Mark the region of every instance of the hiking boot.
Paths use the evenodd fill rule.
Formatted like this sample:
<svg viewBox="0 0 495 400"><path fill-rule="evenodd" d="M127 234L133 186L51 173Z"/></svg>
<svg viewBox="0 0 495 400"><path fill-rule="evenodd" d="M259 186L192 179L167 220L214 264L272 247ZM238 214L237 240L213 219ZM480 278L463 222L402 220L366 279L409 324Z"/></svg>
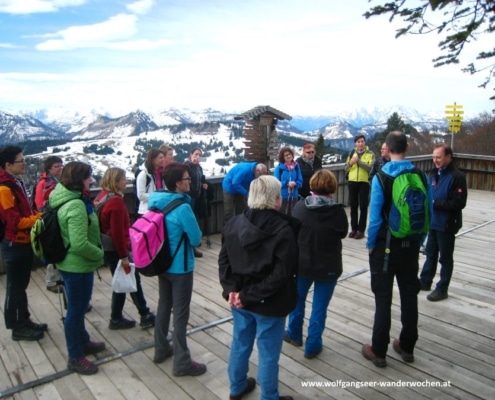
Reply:
<svg viewBox="0 0 495 400"><path fill-rule="evenodd" d="M364 233L360 231L356 231L355 236L354 234L354 239L358 239L358 240L363 238L364 237Z"/></svg>
<svg viewBox="0 0 495 400"><path fill-rule="evenodd" d="M177 372L173 371L173 375L176 376L198 376L204 374L207 370L207 368L205 364L198 363L194 361L193 361L190 366L186 369L182 371Z"/></svg>
<svg viewBox="0 0 495 400"><path fill-rule="evenodd" d="M446 292L442 292L438 290L435 290L427 296L427 300L434 302L443 300L448 298L448 293Z"/></svg>
<svg viewBox="0 0 495 400"><path fill-rule="evenodd" d="M85 312L86 313L90 312L92 310L92 306L93 305L89 304Z"/></svg>
<svg viewBox="0 0 495 400"><path fill-rule="evenodd" d="M36 323L34 322L30 319L29 318L26 322L26 326L34 330L41 331L47 331L48 327L49 326L45 323Z"/></svg>
<svg viewBox="0 0 495 400"><path fill-rule="evenodd" d="M302 341L298 341L294 340L289 336L288 332L285 332L284 335L283 340L288 343L292 344L294 346L299 347L303 345Z"/></svg>
<svg viewBox="0 0 495 400"><path fill-rule="evenodd" d="M431 289L431 284L426 284L421 281L420 282L420 290L423 291L430 291Z"/></svg>
<svg viewBox="0 0 495 400"><path fill-rule="evenodd" d="M293 400L293 397L291 396L279 396L279 400Z"/></svg>
<svg viewBox="0 0 495 400"><path fill-rule="evenodd" d="M151 312L150 312L146 315L141 317L140 322L140 327L143 329L147 329L153 327L155 324L155 315Z"/></svg>
<svg viewBox="0 0 495 400"><path fill-rule="evenodd" d="M62 289L61 285L54 285L50 286L46 286L47 290L57 294L62 293L63 289Z"/></svg>
<svg viewBox="0 0 495 400"><path fill-rule="evenodd" d="M97 373L99 368L95 365L85 357L82 358L77 360L73 360L69 359L67 366L68 369L79 373L85 375L92 375Z"/></svg>
<svg viewBox="0 0 495 400"><path fill-rule="evenodd" d="M114 330L121 330L133 328L136 324L136 322L132 320L128 320L128 319L122 317L121 319L117 320L111 320L109 324L109 329Z"/></svg>
<svg viewBox="0 0 495 400"><path fill-rule="evenodd" d="M85 355L96 354L101 352L105 350L106 346L104 342L95 342L91 341L84 345L83 352Z"/></svg>
<svg viewBox="0 0 495 400"><path fill-rule="evenodd" d="M400 354L404 362L410 363L414 362L414 355L411 353L407 353L402 349L400 344L400 340L396 339L393 342L393 346L392 346L394 350L395 351L399 354Z"/></svg>
<svg viewBox="0 0 495 400"><path fill-rule="evenodd" d="M355 232L354 230L350 232L348 236L350 238L354 238L356 234L356 230Z"/></svg>
<svg viewBox="0 0 495 400"><path fill-rule="evenodd" d="M173 356L174 352L172 344L171 346L170 344L169 351L163 355L159 355L155 354L153 360L154 363L158 364L162 363L167 359Z"/></svg>
<svg viewBox="0 0 495 400"><path fill-rule="evenodd" d="M199 258L203 257L203 253L196 248L194 248L194 257Z"/></svg>
<svg viewBox="0 0 495 400"><path fill-rule="evenodd" d="M18 329L13 329L12 332L12 340L17 341L35 341L43 338L44 336L44 331L42 330L37 330L30 327L26 325L26 326L23 327Z"/></svg>
<svg viewBox="0 0 495 400"><path fill-rule="evenodd" d="M371 361L377 367L381 368L386 367L386 362L385 358L382 358L378 357L373 353L372 346L368 344L363 344L361 352L364 358Z"/></svg>
<svg viewBox="0 0 495 400"><path fill-rule="evenodd" d="M304 357L307 359L312 359L316 357L322 352L322 348L321 347L318 351L314 352L306 352L304 353Z"/></svg>
<svg viewBox="0 0 495 400"><path fill-rule="evenodd" d="M242 399L244 395L246 395L250 393L254 390L256 386L256 382L255 378L251 377L247 377L247 386L244 390L244 391L237 395L234 395L230 394L229 396L229 400L240 400Z"/></svg>

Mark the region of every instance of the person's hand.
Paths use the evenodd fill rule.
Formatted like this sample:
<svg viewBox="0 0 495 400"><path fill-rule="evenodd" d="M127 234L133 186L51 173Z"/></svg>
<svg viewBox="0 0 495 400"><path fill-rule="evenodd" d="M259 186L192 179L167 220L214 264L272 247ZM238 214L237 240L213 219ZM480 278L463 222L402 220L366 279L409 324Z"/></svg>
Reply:
<svg viewBox="0 0 495 400"><path fill-rule="evenodd" d="M359 157L356 153L351 159L350 161L350 165L352 165L356 164L359 160Z"/></svg>
<svg viewBox="0 0 495 400"><path fill-rule="evenodd" d="M127 275L128 274L132 271L131 270L130 263L128 259L129 258L125 258L121 260L121 265Z"/></svg>
<svg viewBox="0 0 495 400"><path fill-rule="evenodd" d="M292 181L289 181L288 185L290 188L294 188L296 186L296 182Z"/></svg>
<svg viewBox="0 0 495 400"><path fill-rule="evenodd" d="M239 292L230 292L228 302L231 307L236 308L242 308L244 307L240 299L240 297Z"/></svg>

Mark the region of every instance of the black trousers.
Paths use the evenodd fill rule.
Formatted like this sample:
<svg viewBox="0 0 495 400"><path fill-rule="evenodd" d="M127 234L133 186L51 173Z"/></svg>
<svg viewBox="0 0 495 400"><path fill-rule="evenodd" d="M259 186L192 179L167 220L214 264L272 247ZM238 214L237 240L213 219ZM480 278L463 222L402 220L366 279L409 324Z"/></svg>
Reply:
<svg viewBox="0 0 495 400"><path fill-rule="evenodd" d="M7 284L4 311L5 324L7 329L17 329L22 328L30 317L30 313L28 309L28 301L26 291L30 281L32 265L33 265L33 252L30 243L24 244L10 242L9 240L3 239L1 243L1 250L6 269Z"/></svg>
<svg viewBox="0 0 495 400"><path fill-rule="evenodd" d="M398 240L393 238L391 242L389 259L387 272L384 272L385 240L378 240L375 248L369 257L371 277L371 288L375 296L375 315L373 328L372 345L374 354L379 357L385 358L390 341L391 311L394 277L396 277L400 295L402 329L399 338L402 350L412 354L418 337L418 301L417 296L420 289L418 274L419 241Z"/></svg>
<svg viewBox="0 0 495 400"><path fill-rule="evenodd" d="M348 182L350 212L351 222L351 231L360 231L364 233L366 229L369 200L370 186L368 182ZM359 210L359 219L358 216L358 208Z"/></svg>

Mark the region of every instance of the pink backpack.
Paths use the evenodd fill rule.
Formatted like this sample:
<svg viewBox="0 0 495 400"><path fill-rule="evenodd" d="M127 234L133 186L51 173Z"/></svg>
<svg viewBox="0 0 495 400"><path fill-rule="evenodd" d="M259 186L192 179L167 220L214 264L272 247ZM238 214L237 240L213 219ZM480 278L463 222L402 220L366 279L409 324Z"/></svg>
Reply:
<svg viewBox="0 0 495 400"><path fill-rule="evenodd" d="M185 247L187 243L187 234L184 232L173 254L171 253L165 221L165 216L174 209L186 201L182 198L172 201L162 212L157 210L150 210L136 220L129 230L130 240L134 264L139 272L146 276L155 276L167 271L170 267L181 245L185 240ZM187 270L187 249L184 247L184 269Z"/></svg>

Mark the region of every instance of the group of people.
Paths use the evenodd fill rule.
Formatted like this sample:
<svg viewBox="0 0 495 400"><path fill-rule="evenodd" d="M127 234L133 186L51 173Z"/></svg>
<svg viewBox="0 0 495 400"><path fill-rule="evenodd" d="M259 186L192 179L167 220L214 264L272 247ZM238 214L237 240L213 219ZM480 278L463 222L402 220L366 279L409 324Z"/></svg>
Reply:
<svg viewBox="0 0 495 400"><path fill-rule="evenodd" d="M364 237L369 201L370 211L367 245L376 310L371 344L362 345L362 355L376 366L385 367L391 320L391 304L393 281L396 276L401 296L402 330L392 347L407 362L414 362L414 349L418 336L418 315L417 296L420 290L430 290L439 260L442 266L440 280L428 299L434 301L446 299L452 273L455 236L462 223L462 208L466 206L467 192L465 176L454 166L452 150L446 145L436 145L433 154L434 168L428 177L428 191L431 204L431 221L426 248L427 258L419 278L418 254L426 235L412 239L393 239L387 256L389 268L384 271L386 220L384 216L385 192L376 174L381 173L394 177L415 167L404 158L408 148L407 137L401 132L392 132L387 137L378 161L366 146L364 137L355 138L356 148L349 156L345 166L349 171L350 233L344 206L333 199L339 183L333 173L323 168L312 144L303 146L303 155L295 161L293 149L284 146L279 153L279 163L271 177L263 163L243 162L231 169L223 181L225 219L218 262L222 294L232 309L234 329L228 368L231 399L240 399L255 388L257 379L248 376L249 360L256 338L259 354L258 379L264 399L291 399L278 393L278 364L283 341L299 347L304 345L304 357L311 359L321 354L328 306L342 271L342 239L347 236L357 239ZM29 239L29 230L45 205L57 208L62 237L69 250L66 258L56 266L64 283L67 299L67 312L64 325L70 369L86 374L96 373L99 368L85 357L105 350L106 343L91 341L84 325L84 317L91 300L94 271L106 263L114 274L118 262L128 274L132 260L128 231L131 220L122 197L126 182L125 170L109 167L100 183L102 190L94 201L90 201L91 166L82 162L70 162L62 168L62 159L54 159L45 163L45 171L35 193L41 197L33 210L21 178L27 165L21 149L15 145L0 149L0 216L5 227L1 247L7 274L7 291L4 311L6 327L12 330L12 340L41 340L48 326L31 320L26 295L33 257ZM139 312L143 329L155 326L155 363L161 363L173 356L174 376L199 375L206 372L206 365L193 361L187 346L186 334L193 283L194 260L202 235L198 222L198 200L208 186L198 162L202 151L194 148L187 163L173 162L173 148L151 149L136 182L140 215L150 209L162 210L178 197L186 201L166 216L171 248L179 246L183 234L187 237L168 271L158 277L159 297L156 317L147 306L139 277L136 273L137 290L131 297ZM125 319L122 314L126 295L113 293L109 329L126 329L135 326L135 321ZM305 341L303 331L307 293L314 284L313 302ZM110 247L102 247L101 234L111 237ZM172 343L168 338L173 309Z"/></svg>
<svg viewBox="0 0 495 400"><path fill-rule="evenodd" d="M48 328L47 324L34 322L30 316L26 292L29 282L34 257L30 242L30 229L47 207L56 209L62 239L68 251L64 260L51 267L59 276L55 279L47 272L47 287L63 285L67 308L64 325L68 356L68 368L83 374L91 375L98 371L98 367L85 356L105 351L105 343L91 340L84 323L84 316L90 306L95 271L106 263L113 275L119 263L127 274L131 271L132 254L129 237L130 215L122 197L127 186L126 171L113 167L107 169L100 183L102 190L93 202L90 195L90 186L93 180L91 165L76 160L63 166L61 157L50 156L44 162L44 170L34 192L32 205L22 179L26 169L26 160L19 146L6 146L0 150L0 216L2 229L1 251L6 266L7 286L4 314L7 329L12 330L12 340L40 340ZM192 361L187 345L186 334L192 289L195 252L201 241L202 235L191 199L196 199L206 187L199 161L201 150L194 148L187 163L173 162L173 149L165 145L160 149L151 149L148 153L144 168L138 175L138 195L141 202L139 210L143 213L150 209L162 210L173 198L182 197L186 201L165 217L169 230L170 247L177 247L181 238L186 235L170 269L159 277L159 298L156 318L147 305L139 273L135 273L137 290L130 295L140 315L140 326L144 329L155 327L155 363L161 363L174 354L174 376L199 375L206 372L206 365ZM136 325L135 321L123 317L126 294L113 292L112 296L109 329L129 329ZM172 345L167 338L173 308L173 326ZM199 182L199 188L190 197L191 187Z"/></svg>
<svg viewBox="0 0 495 400"><path fill-rule="evenodd" d="M234 198L232 181L241 185L246 192L237 191L241 212L230 212L222 232L222 248L219 255L219 273L224 297L230 305L235 323L228 369L231 399L240 399L256 388L256 378L248 376L249 359L256 339L259 354L258 377L263 399L291 399L278 393L278 363L283 341L295 346L304 346L304 358L311 359L319 355L323 348L322 338L328 307L338 279L342 273L342 239L347 236L349 224L343 206L334 202L332 195L336 191L338 183L330 171L319 168L305 168L308 185L303 200L291 205L291 213L286 212L292 189L304 187L292 163L294 156L290 148L282 148L273 177L265 176L259 164L241 165L224 179L223 190ZM385 367L387 350L390 338L392 293L394 277L397 281L401 297L401 313L402 331L391 345L406 363L414 362L414 349L418 336L418 294L420 290L430 290L439 260L442 266L440 278L435 290L426 297L431 301L445 300L452 272L455 235L462 225L462 209L466 206L467 193L465 176L455 167L451 148L444 144L436 145L433 152L434 168L425 180L425 189L430 210L426 260L419 278L419 250L427 234L399 239L392 237L390 245L386 243L387 220L384 216L391 194L385 191L377 174L382 173L394 178L403 173L415 171L414 165L405 158L408 148L407 137L402 131L389 133L381 149L381 157L375 160L373 153L366 147L364 136L355 138L356 148L345 163L349 172L351 216L350 238L362 239L366 228L368 203L371 196L367 245L371 277L371 288L375 296L375 314L371 344L362 345L362 355L378 367ZM314 286L312 306L305 341L303 331L307 293ZM247 209L241 204L247 193ZM239 179L241 168L245 173L243 179ZM309 147L309 157L315 148ZM356 216L360 207L361 217ZM248 179L251 187L246 188ZM384 269L385 259L388 267Z"/></svg>

